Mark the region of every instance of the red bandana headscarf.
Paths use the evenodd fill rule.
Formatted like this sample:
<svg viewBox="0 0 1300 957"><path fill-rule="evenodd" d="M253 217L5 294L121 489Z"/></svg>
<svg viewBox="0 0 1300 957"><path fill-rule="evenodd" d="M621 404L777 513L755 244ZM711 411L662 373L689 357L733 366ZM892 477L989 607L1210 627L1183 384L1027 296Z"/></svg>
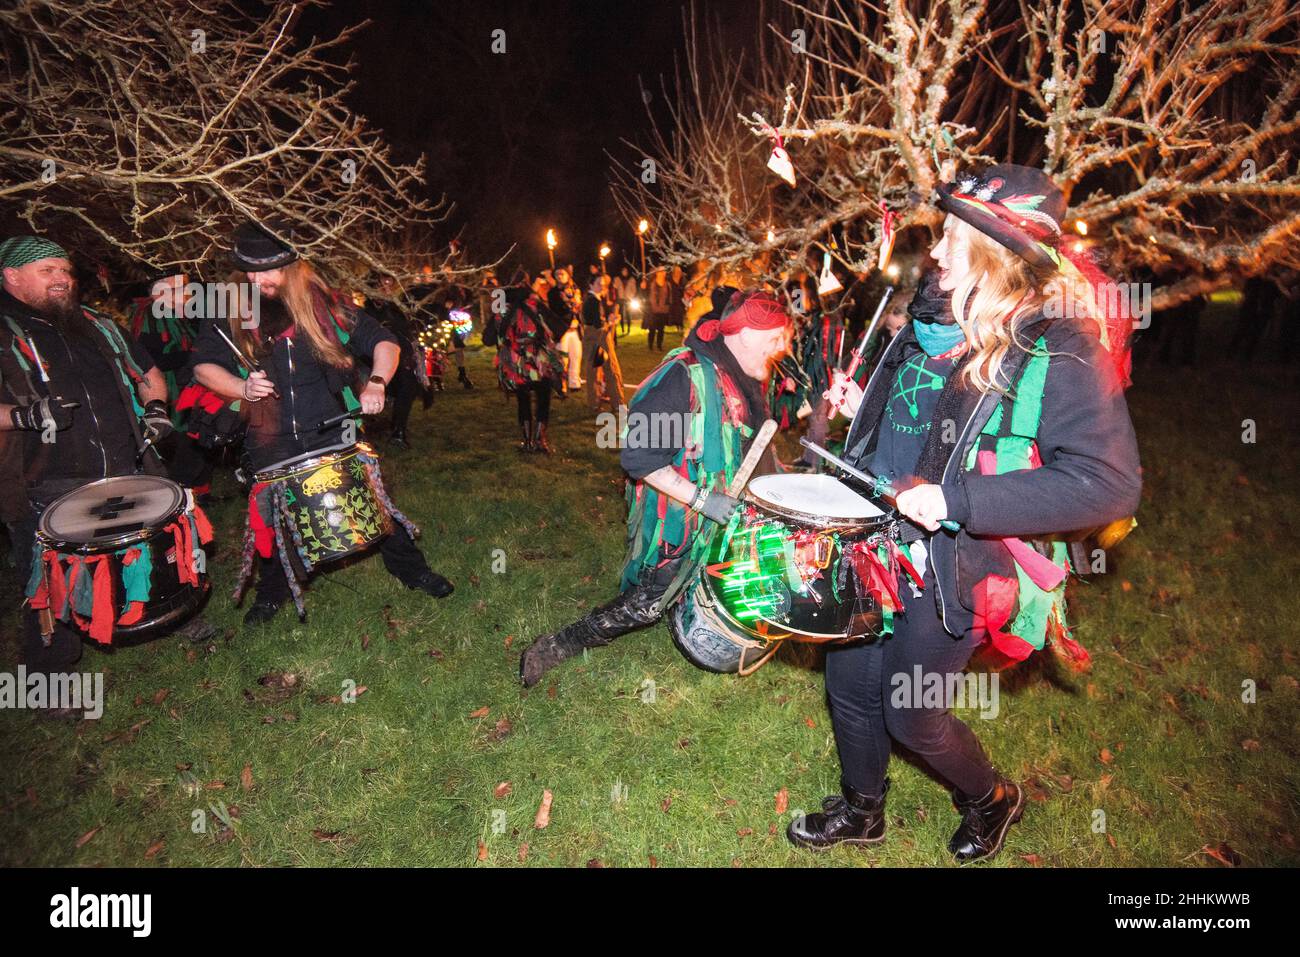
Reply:
<svg viewBox="0 0 1300 957"><path fill-rule="evenodd" d="M745 328L753 328L762 330L780 328L791 322L791 317L779 301L773 294L760 290L742 290L734 293L723 310L721 320L710 319L701 322L697 328L698 336L707 343L721 335L733 335Z"/></svg>

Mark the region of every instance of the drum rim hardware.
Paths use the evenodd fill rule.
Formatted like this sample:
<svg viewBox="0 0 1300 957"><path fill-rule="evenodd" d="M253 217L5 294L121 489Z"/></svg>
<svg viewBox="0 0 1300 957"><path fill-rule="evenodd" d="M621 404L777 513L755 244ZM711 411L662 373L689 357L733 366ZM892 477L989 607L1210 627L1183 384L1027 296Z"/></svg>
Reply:
<svg viewBox="0 0 1300 957"><path fill-rule="evenodd" d="M178 497L176 504L157 520L156 524L169 522L186 510L189 498L185 489L177 483L162 476L132 475L128 476L112 476L90 482L71 490L57 498L44 509L38 521L36 538L45 547L56 547L65 553L86 555L102 553L110 549L132 545L149 540L156 532L156 527L148 524L138 530L87 542L75 542L55 535L46 529L46 519L56 507L75 496L80 496L88 489L111 483L118 483L124 479L145 479L173 488Z"/></svg>

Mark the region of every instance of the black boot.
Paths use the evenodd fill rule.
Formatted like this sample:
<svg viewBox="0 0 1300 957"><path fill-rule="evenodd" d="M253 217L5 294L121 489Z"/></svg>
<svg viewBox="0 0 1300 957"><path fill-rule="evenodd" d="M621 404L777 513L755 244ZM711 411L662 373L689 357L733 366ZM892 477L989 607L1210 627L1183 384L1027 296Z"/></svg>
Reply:
<svg viewBox="0 0 1300 957"><path fill-rule="evenodd" d="M539 637L522 653L520 661L520 678L525 687L533 687L550 668L586 649L606 645L620 635L655 622L661 615L660 598L664 589L637 585L609 603L593 610L582 618L557 632Z"/></svg>
<svg viewBox="0 0 1300 957"><path fill-rule="evenodd" d="M1009 827L1022 817L1024 797L1020 788L1011 780L1000 777L991 790L982 797L974 798L959 791L953 791L954 805L964 818L947 846L960 863L991 858L1001 850Z"/></svg>
<svg viewBox="0 0 1300 957"><path fill-rule="evenodd" d="M390 436L390 444L401 449L409 449L411 447L406 434L405 429L399 429L393 431Z"/></svg>
<svg viewBox="0 0 1300 957"><path fill-rule="evenodd" d="M587 616L554 633L538 637L520 656L520 679L525 687L534 687L546 672L568 658L578 655L586 648L597 644Z"/></svg>
<svg viewBox="0 0 1300 957"><path fill-rule="evenodd" d="M534 449L531 427L531 422L520 422L522 439L518 447L518 451L524 453L531 453Z"/></svg>
<svg viewBox="0 0 1300 957"><path fill-rule="evenodd" d="M537 422L535 430L535 451L548 455L552 454L552 450L547 441L547 423L543 422Z"/></svg>
<svg viewBox="0 0 1300 957"><path fill-rule="evenodd" d="M275 617L283 603L282 601L257 599L245 615L243 621L245 626L253 627L265 624Z"/></svg>
<svg viewBox="0 0 1300 957"><path fill-rule="evenodd" d="M464 367L460 367L458 371L458 379L465 390L472 390L474 387L467 375L466 369Z"/></svg>
<svg viewBox="0 0 1300 957"><path fill-rule="evenodd" d="M844 794L829 796L823 800L823 811L793 820L787 828L787 837L795 845L816 850L823 850L839 844L863 846L880 843L884 840L885 825L884 804L890 781L887 777L880 797L872 798L842 784Z"/></svg>

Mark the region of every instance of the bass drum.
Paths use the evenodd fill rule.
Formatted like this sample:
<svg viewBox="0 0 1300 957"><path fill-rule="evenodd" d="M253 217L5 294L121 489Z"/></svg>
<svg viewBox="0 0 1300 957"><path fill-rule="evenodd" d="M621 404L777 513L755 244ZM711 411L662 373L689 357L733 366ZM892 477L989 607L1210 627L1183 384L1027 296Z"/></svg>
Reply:
<svg viewBox="0 0 1300 957"><path fill-rule="evenodd" d="M719 613L703 580L699 580L674 604L669 617L669 629L675 644L687 660L701 669L717 673L748 675L770 659L779 647L780 639L773 640L755 639L733 626Z"/></svg>

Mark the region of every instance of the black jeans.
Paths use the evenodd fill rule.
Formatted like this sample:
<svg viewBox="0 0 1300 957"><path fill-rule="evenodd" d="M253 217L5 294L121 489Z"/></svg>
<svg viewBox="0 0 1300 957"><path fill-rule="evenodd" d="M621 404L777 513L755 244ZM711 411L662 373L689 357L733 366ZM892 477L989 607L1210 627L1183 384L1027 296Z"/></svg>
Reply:
<svg viewBox="0 0 1300 957"><path fill-rule="evenodd" d="M387 388L392 404L392 432L396 434L405 433L413 404L420 390L419 382L414 373L403 366L399 366Z"/></svg>
<svg viewBox="0 0 1300 957"><path fill-rule="evenodd" d="M548 423L551 395L551 386L549 381L543 380L528 383L516 388L515 392L517 400L519 424L523 424L534 418L541 423ZM530 401L530 395L536 395L536 412L533 412Z"/></svg>
<svg viewBox="0 0 1300 957"><path fill-rule="evenodd" d="M663 350L664 332L668 317L667 314L652 314L648 326L649 331L648 340L648 347L652 350L657 348Z"/></svg>
<svg viewBox="0 0 1300 957"><path fill-rule="evenodd" d="M380 549L384 565L388 572L406 584L412 584L430 569L425 557L402 525L394 521L393 532L383 539ZM258 557L259 568L256 601L281 604L291 596L289 586L279 555L273 550L270 559Z"/></svg>
<svg viewBox="0 0 1300 957"><path fill-rule="evenodd" d="M968 620L959 639L945 631L936 607L932 574L927 567L922 598L914 598L906 582L899 583L906 614L895 615L893 636L868 643L828 651L826 658L826 689L844 785L872 797L881 796L893 740L913 752L955 787L969 795L982 796L994 786L997 777L973 732L946 707L920 707L910 692L918 664L923 676L939 675L947 687L947 675L962 672L974 649L975 639Z"/></svg>
<svg viewBox="0 0 1300 957"><path fill-rule="evenodd" d="M40 633L37 613L29 609L20 611L23 660L29 673L60 673L68 671L81 658L83 646L80 634L75 628L55 620L50 646L46 647ZM28 515L7 525L19 588L20 602L31 573L37 521L36 511L29 511Z"/></svg>

